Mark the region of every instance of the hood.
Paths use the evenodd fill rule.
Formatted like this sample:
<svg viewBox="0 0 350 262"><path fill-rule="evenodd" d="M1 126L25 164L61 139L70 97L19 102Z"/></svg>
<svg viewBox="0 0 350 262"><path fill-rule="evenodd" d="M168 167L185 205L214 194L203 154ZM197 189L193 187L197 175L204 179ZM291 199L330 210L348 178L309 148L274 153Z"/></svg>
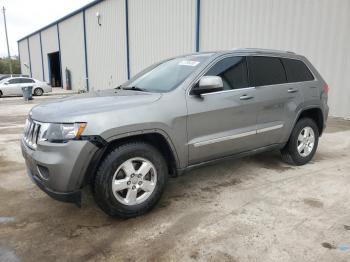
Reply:
<svg viewBox="0 0 350 262"><path fill-rule="evenodd" d="M50 102L43 103L34 107L30 113L31 117L35 120L43 122L68 122L73 121L78 118L81 119L88 115L96 114L141 106L147 104L157 101L162 95L158 93L151 93L128 90L111 89L107 90L90 92L85 94L76 95L60 99Z"/></svg>

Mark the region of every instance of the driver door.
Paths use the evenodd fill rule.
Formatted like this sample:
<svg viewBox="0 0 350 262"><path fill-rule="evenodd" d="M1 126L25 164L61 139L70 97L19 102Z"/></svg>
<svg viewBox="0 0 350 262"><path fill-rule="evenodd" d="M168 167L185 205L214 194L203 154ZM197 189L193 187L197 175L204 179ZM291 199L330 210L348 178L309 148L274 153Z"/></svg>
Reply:
<svg viewBox="0 0 350 262"><path fill-rule="evenodd" d="M188 139L189 161L190 165L231 155L253 149L256 141L256 119L257 115L255 95L256 89L248 85L246 57L233 56L224 58L219 61L212 67L208 71L205 75L218 76L222 78L225 90L216 92L204 94L198 96L189 94L187 98L188 112L187 124L188 130Z"/></svg>

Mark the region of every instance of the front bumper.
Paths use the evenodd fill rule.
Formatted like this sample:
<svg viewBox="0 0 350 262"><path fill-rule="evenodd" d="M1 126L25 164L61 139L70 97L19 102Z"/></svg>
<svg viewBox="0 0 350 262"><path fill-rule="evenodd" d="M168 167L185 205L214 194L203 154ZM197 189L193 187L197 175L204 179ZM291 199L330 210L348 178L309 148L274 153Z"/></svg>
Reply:
<svg viewBox="0 0 350 262"><path fill-rule="evenodd" d="M63 192L65 193L60 192L56 192L46 187L42 182L37 176L33 175L30 169L28 169L27 172L28 175L35 184L43 191L51 197L56 200L63 202L74 203L78 206L80 207L81 205L81 192L80 190L73 192Z"/></svg>
<svg viewBox="0 0 350 262"><path fill-rule="evenodd" d="M98 148L93 144L87 141L70 141L66 143L55 143L43 142L42 144L38 144L36 149L34 150L28 147L22 138L21 144L22 154L25 160L28 172L28 174L35 183L36 185L53 198L60 201L75 203L79 205L81 200L81 195L80 190L82 186L85 174L88 166L94 154Z"/></svg>

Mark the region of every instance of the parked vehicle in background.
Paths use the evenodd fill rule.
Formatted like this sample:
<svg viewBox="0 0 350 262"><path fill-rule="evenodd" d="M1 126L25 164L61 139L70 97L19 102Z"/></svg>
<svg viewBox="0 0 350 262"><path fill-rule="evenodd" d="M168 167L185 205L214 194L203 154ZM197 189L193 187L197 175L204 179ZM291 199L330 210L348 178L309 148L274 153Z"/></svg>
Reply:
<svg viewBox="0 0 350 262"><path fill-rule="evenodd" d="M10 76L6 75L0 74L0 81L8 77Z"/></svg>
<svg viewBox="0 0 350 262"><path fill-rule="evenodd" d="M159 200L167 182L168 174L174 176L195 167L225 159L240 157L275 149L280 150L285 161L295 165L304 165L312 159L318 146L318 140L324 129L328 114L328 86L317 71L305 57L290 52L256 49L239 49L231 51L193 54L169 59L149 67L116 89L95 92L37 106L32 109L26 122L24 134L21 144L29 175L40 188L57 200L80 203L82 187L90 183L96 203L110 216L133 217L149 211Z"/></svg>
<svg viewBox="0 0 350 262"><path fill-rule="evenodd" d="M21 96L22 94L22 87L31 86L33 87L33 95L37 96L41 96L44 93L52 92L52 87L48 84L44 82L32 78L26 77L9 77L0 81L0 96L17 95Z"/></svg>

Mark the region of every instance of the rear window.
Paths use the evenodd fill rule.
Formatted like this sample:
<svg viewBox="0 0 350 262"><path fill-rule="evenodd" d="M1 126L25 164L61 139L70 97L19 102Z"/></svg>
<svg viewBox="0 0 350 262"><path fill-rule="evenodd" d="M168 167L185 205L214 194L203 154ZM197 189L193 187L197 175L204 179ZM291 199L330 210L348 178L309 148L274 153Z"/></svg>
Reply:
<svg viewBox="0 0 350 262"><path fill-rule="evenodd" d="M279 84L286 83L287 81L285 71L280 58L259 56L254 57L248 57L249 73L249 77L251 86L259 86Z"/></svg>
<svg viewBox="0 0 350 262"><path fill-rule="evenodd" d="M286 71L287 77L288 82L296 82L309 81L314 80L314 78L312 74L308 68L302 61L293 59L289 59L283 58L282 61Z"/></svg>

